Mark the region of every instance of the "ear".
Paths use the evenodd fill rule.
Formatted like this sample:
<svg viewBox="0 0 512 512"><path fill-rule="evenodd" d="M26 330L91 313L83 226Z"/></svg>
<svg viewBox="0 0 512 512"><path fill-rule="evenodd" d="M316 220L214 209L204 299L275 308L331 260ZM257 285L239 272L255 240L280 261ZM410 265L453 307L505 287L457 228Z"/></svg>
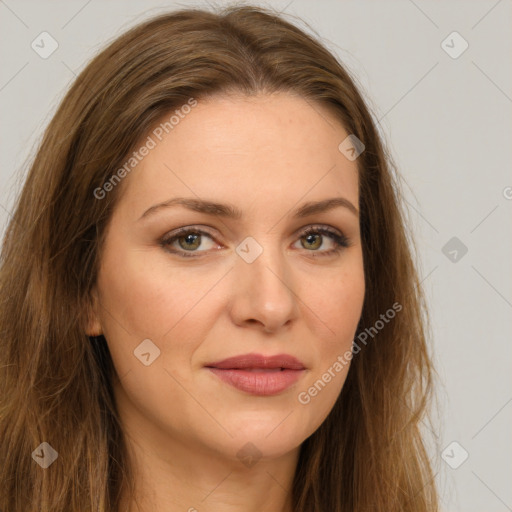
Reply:
<svg viewBox="0 0 512 512"><path fill-rule="evenodd" d="M86 308L87 308L86 316L87 320L86 335L89 336L98 336L103 334L101 325L98 313L99 303L97 292L95 286L91 292L90 299L87 304Z"/></svg>

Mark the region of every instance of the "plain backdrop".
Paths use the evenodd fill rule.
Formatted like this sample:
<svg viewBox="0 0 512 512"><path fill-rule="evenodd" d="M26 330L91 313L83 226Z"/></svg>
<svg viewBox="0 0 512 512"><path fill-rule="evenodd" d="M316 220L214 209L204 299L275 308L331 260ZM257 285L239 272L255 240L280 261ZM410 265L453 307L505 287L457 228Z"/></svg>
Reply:
<svg viewBox="0 0 512 512"><path fill-rule="evenodd" d="M443 2L421 0L377 1L286 0L254 4L282 9L297 24L320 39L356 77L381 133L399 168L419 254L419 267L429 302L432 324L431 350L440 379L438 388L439 422L433 433L440 447L429 448L443 502L442 511L487 512L512 512L512 388L511 384L512 350L511 222L512 194L511 158L512 126L511 34L512 2L506 0ZM99 1L26 1L0 0L0 59L1 159L0 226L2 233L38 141L67 88L91 57L123 31L149 16L187 6L221 6L228 2ZM45 59L31 47L47 31L59 47Z"/></svg>

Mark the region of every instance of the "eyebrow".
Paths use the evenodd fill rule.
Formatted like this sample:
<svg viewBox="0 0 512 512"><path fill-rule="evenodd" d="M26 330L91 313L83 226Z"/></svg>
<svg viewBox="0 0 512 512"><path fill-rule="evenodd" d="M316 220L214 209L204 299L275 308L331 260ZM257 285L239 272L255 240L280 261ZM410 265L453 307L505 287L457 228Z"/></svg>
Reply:
<svg viewBox="0 0 512 512"><path fill-rule="evenodd" d="M143 213L139 219L139 221L161 210L180 205L190 210L201 213L237 220L241 219L243 215L242 211L232 205L215 202L201 199L178 197L152 206ZM328 211L338 207L344 207L358 217L359 211L348 199L341 197L336 197L318 201L306 203L293 212L293 217L301 218Z"/></svg>

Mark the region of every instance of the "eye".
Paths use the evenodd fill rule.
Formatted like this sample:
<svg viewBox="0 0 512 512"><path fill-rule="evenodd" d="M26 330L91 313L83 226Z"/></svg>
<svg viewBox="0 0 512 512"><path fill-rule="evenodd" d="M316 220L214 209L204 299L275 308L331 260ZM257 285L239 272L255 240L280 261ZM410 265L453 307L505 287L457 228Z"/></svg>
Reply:
<svg viewBox="0 0 512 512"><path fill-rule="evenodd" d="M169 252L176 254L181 257L201 257L195 253L202 253L206 252L213 247L214 243L213 235L201 229L192 227L184 227L165 235L160 241L160 245ZM349 239L342 233L326 226L319 226L317 227L311 227L301 232L299 240L302 247L314 257L329 256L341 252L342 249L351 246ZM330 241L332 248L327 250L317 250L325 245L323 239L327 237ZM197 250L203 246L203 241L205 237L210 240L210 244L206 244L203 250Z"/></svg>
<svg viewBox="0 0 512 512"><path fill-rule="evenodd" d="M187 253L206 252L197 250L202 244L203 237L206 237L213 241L212 235L200 229L190 228L181 228L166 236L159 243L169 251L183 257L195 257L195 254L187 254ZM180 246L176 248L176 242Z"/></svg>
<svg viewBox="0 0 512 512"><path fill-rule="evenodd" d="M329 256L341 252L341 250L350 246L350 240L342 233L325 226L319 226L317 227L310 227L301 233L300 237L301 245L313 254L310 256L317 257ZM318 251L318 249L324 245L324 239L326 235L331 241L332 248L328 250ZM305 238L305 242L301 241Z"/></svg>

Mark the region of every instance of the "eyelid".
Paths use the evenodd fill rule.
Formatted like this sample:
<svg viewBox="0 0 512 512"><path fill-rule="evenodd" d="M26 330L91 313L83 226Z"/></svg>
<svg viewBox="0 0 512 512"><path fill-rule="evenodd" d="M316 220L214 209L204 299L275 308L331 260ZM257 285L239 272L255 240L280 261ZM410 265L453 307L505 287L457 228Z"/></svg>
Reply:
<svg viewBox="0 0 512 512"><path fill-rule="evenodd" d="M210 232L206 231L202 228L197 227L192 225L192 226L181 227L174 230L166 234L159 240L159 244L166 250L171 253L181 256L186 255L183 257L197 257L193 254L199 254L209 252L207 251L177 251L169 249L170 244L181 236L191 233L198 234L209 237L214 242L218 243L215 238Z"/></svg>
<svg viewBox="0 0 512 512"><path fill-rule="evenodd" d="M334 254L352 245L351 240L346 236L342 230L323 224L312 224L301 228L295 232L293 236L300 238L312 233L330 237L337 246L329 251L305 251L311 253L311 256L316 257L326 256ZM210 251L189 251L179 250L175 251L169 249L170 244L180 237L190 233L198 234L207 236L220 246L215 236L211 233L198 226L191 225L178 228L164 235L159 241L160 245L170 253L185 257L201 257L201 253L207 253Z"/></svg>

